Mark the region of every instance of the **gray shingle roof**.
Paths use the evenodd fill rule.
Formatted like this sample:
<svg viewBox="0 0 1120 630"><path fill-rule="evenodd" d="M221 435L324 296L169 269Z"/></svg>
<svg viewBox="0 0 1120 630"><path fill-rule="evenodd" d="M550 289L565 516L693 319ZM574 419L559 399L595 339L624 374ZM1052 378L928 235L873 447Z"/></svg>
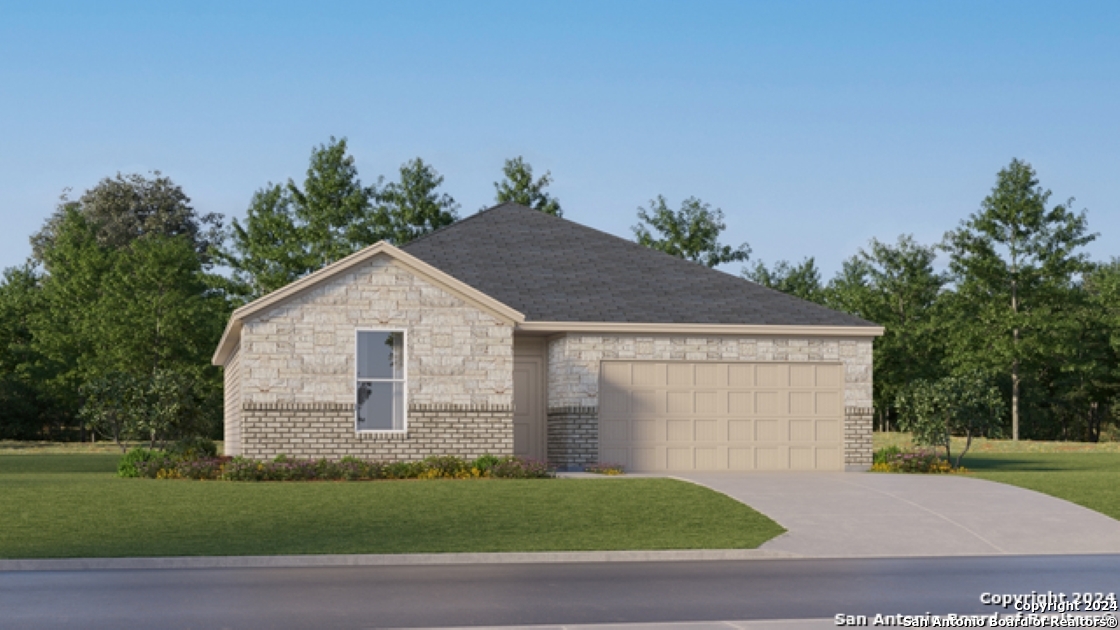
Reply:
<svg viewBox="0 0 1120 630"><path fill-rule="evenodd" d="M567 220L508 202L479 213L405 245L403 250L526 315L527 321L859 326L875 325L860 319L761 286L753 282L657 251Z"/></svg>

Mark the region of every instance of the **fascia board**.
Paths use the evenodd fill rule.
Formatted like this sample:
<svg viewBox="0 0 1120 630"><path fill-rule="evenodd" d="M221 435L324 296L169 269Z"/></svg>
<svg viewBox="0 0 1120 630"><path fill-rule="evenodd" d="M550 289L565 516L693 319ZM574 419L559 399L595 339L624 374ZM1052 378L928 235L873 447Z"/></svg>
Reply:
<svg viewBox="0 0 1120 630"><path fill-rule="evenodd" d="M558 333L682 334L730 335L817 337L878 337L884 335L884 328L880 326L830 326L798 325L754 325L718 324L599 322L562 322L530 321L518 324L516 330L527 332Z"/></svg>

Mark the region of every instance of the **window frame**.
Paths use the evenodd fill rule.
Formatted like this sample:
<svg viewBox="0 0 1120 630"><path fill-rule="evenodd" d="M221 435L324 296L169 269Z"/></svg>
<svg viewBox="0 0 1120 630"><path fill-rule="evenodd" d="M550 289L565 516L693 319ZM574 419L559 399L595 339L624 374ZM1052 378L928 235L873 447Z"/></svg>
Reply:
<svg viewBox="0 0 1120 630"><path fill-rule="evenodd" d="M354 398L354 428L356 434L385 435L402 435L407 434L409 424L408 411L408 361L407 330L400 328L356 328L354 338L353 370ZM361 383L400 383L402 387L402 429L363 429L359 427L360 420L359 416L358 393ZM360 346L359 341L360 335L365 332L376 333L400 333L402 340L401 346L402 350L401 378L360 378L359 373L359 356Z"/></svg>

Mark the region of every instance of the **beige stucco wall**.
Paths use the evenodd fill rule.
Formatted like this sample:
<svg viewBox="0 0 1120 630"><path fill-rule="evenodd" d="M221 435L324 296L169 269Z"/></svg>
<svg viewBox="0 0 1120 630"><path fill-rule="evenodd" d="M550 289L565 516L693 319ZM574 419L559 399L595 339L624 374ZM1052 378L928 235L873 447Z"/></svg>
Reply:
<svg viewBox="0 0 1120 630"><path fill-rule="evenodd" d="M748 336L719 336L697 337L670 335L602 335L568 334L550 339L548 345L548 408L571 407L598 407L599 361L608 359L706 361L840 361L845 367L845 407L872 407L872 338L827 338Z"/></svg>
<svg viewBox="0 0 1120 630"><path fill-rule="evenodd" d="M240 347L241 399L244 404L290 403L355 404L355 330L362 328L405 329L409 405L465 405L508 406L512 404L512 326L380 256L243 322Z"/></svg>

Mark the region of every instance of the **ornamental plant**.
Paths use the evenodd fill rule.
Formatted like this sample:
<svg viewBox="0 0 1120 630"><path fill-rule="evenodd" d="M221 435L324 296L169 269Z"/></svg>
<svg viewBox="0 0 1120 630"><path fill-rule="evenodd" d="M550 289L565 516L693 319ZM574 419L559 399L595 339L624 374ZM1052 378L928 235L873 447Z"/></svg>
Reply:
<svg viewBox="0 0 1120 630"><path fill-rule="evenodd" d="M585 465L584 472L611 476L621 475L624 474L624 466L621 464L601 463Z"/></svg>
<svg viewBox="0 0 1120 630"><path fill-rule="evenodd" d="M960 435L966 438L964 448L957 455L954 466L959 467L964 456L970 448L974 436L993 436L999 433L999 421L1004 409L1003 402L998 390L976 373L966 375L946 377L935 381L919 380L914 382L898 396L899 424L902 429L911 432L914 442L920 445L937 448L944 448L946 460L952 461L951 435Z"/></svg>
<svg viewBox="0 0 1120 630"><path fill-rule="evenodd" d="M245 481L309 481L320 480L343 481L407 479L532 478L550 478L554 472L546 463L511 456L503 457L485 455L475 460L467 460L453 456L436 456L413 462L380 462L348 457L336 462L325 459L311 460L296 459L281 455L271 460L258 460L242 457L221 457L205 454L188 456L181 453L143 449L135 449L121 459L118 474L123 477L140 477L156 479L179 479Z"/></svg>

